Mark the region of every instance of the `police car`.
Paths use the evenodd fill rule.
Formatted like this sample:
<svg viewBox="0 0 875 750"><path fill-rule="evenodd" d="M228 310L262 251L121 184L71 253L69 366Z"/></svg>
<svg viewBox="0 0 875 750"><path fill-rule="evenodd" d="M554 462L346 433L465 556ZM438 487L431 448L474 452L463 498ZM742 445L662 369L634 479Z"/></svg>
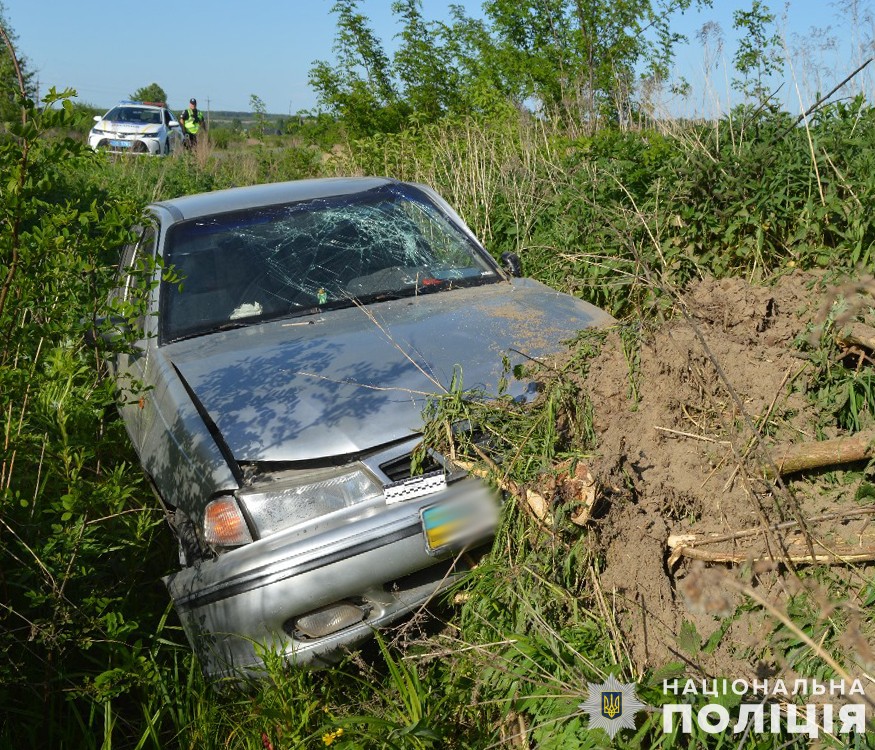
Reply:
<svg viewBox="0 0 875 750"><path fill-rule="evenodd" d="M94 116L95 123L88 136L89 146L95 150L104 150L119 153L166 155L183 145L183 132L179 121L163 102L145 102L122 101L103 116Z"/></svg>

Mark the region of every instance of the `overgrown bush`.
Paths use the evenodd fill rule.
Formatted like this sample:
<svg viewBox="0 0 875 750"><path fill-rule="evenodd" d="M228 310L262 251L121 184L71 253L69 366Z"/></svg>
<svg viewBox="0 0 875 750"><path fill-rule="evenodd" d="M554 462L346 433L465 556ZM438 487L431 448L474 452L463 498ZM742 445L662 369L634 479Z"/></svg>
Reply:
<svg viewBox="0 0 875 750"><path fill-rule="evenodd" d="M0 635L0 697L11 720L0 729L0 744L56 744L64 723L74 723L74 695L136 650L136 641L157 621L164 606L152 567L142 563L150 549L158 519L115 413L113 388L102 376L99 358L85 343L85 333L107 292L114 255L141 210L133 202L111 198L91 180L95 156L78 140L45 137L47 133L76 129L70 101L53 92L40 112L24 100L26 122L12 125L0 145L0 170L5 176L0 214L0 331L0 430L4 436L0 451L0 580L3 589Z"/></svg>

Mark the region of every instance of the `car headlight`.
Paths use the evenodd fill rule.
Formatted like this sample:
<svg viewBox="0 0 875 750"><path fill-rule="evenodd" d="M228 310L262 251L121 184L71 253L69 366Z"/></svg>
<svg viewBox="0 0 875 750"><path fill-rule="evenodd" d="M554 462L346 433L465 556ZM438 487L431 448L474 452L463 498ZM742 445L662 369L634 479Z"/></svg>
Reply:
<svg viewBox="0 0 875 750"><path fill-rule="evenodd" d="M240 491L239 496L262 537L293 525L362 503L383 495L382 487L364 471L358 468L342 467L344 468L297 473L294 477L286 478L248 490Z"/></svg>
<svg viewBox="0 0 875 750"><path fill-rule="evenodd" d="M159 130L158 132L141 133L139 137L144 138L146 138L159 139L161 134Z"/></svg>
<svg viewBox="0 0 875 750"><path fill-rule="evenodd" d="M110 132L103 129L95 127L96 128L92 128L91 133L93 135L101 135Z"/></svg>

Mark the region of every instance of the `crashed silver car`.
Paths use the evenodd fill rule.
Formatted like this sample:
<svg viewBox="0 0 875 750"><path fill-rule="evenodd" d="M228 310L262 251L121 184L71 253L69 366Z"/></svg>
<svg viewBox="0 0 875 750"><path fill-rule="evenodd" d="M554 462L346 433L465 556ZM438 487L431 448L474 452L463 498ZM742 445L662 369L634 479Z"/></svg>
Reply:
<svg viewBox="0 0 875 750"><path fill-rule="evenodd" d="M465 387L492 394L507 365L554 352L580 329L611 322L604 311L531 280L515 278L492 260L453 209L429 187L379 178L343 178L271 184L200 194L152 204L138 240L125 248L114 307L142 304L131 346L116 357L114 371L123 395L121 411L128 433L179 542L180 569L164 579L189 640L209 677L258 673L268 652L279 653L291 664L317 664L364 640L378 629L414 611L453 581L459 550L490 542L497 516L496 498L487 486L437 453L412 463L428 399L462 380ZM516 396L525 397L525 384L518 382Z"/></svg>

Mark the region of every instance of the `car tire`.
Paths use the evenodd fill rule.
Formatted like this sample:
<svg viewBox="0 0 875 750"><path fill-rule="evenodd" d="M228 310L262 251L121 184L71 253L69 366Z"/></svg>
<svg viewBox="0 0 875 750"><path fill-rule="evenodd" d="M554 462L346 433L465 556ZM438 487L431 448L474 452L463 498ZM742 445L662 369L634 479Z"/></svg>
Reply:
<svg viewBox="0 0 875 750"><path fill-rule="evenodd" d="M165 156L170 154L171 150L170 145L170 141L169 137L165 139L163 146L163 153Z"/></svg>

